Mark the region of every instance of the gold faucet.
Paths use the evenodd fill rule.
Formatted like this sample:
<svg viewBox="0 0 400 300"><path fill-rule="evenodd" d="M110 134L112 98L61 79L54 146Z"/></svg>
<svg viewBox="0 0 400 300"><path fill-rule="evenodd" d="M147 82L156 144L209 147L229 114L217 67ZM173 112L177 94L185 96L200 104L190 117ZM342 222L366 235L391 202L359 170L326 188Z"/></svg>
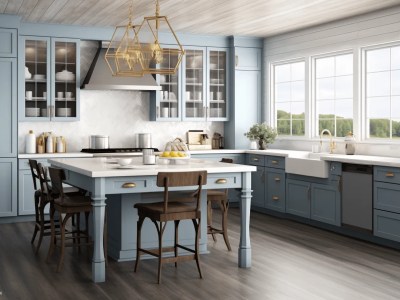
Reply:
<svg viewBox="0 0 400 300"><path fill-rule="evenodd" d="M336 148L336 144L333 140L333 138L331 132L327 129L323 129L320 134L320 147L322 150L322 136L327 133L329 135L330 141L329 145L330 153L331 154L332 154L334 149Z"/></svg>

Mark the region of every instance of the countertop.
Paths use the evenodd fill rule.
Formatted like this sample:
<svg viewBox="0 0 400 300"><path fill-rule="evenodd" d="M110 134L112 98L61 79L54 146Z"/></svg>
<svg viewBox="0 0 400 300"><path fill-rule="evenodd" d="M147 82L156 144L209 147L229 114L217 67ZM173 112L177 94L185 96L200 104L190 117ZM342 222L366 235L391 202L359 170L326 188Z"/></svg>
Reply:
<svg viewBox="0 0 400 300"><path fill-rule="evenodd" d="M122 168L117 164L111 160L104 158L81 158L77 159L69 158L70 159L61 158L59 159L50 159L49 162L54 165L60 167L91 177L113 177L136 176L149 176L156 175L160 171L166 171L183 172L205 170L205 169L210 173L222 173L245 172L253 172L257 170L255 166L226 163L198 159L182 160L177 164L164 164L148 165L143 165L141 158L134 158L130 168Z"/></svg>
<svg viewBox="0 0 400 300"><path fill-rule="evenodd" d="M21 159L39 159L58 158L72 158L93 157L93 154L88 153L76 152L68 152L66 153L53 153L33 154L24 154L22 153L18 154L18 158Z"/></svg>

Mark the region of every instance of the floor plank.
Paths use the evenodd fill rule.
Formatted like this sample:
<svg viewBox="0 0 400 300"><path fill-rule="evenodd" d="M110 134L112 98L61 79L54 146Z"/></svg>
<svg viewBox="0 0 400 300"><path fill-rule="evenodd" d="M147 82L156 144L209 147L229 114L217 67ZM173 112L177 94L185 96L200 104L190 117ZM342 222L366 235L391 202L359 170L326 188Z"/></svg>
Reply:
<svg viewBox="0 0 400 300"><path fill-rule="evenodd" d="M48 244L47 238L36 256L30 243L33 223L0 224L0 300L13 299L178 299L316 299L400 299L400 253L395 250L356 240L309 226L253 212L251 216L251 231L253 266L249 269L237 268L237 249L239 242L239 209L230 209L229 218L229 234L233 251L227 251L221 235L215 244L209 236L209 254L201 256L203 280L199 279L196 267L194 262L180 264L177 269L172 265L164 265L161 286L156 283L157 262L153 260L141 261L138 272L133 272L134 262L117 263L111 260L107 269L107 282L99 284L91 283L91 264L84 250L80 255L74 249L67 249L64 268L61 273L55 273L57 254L49 264L45 262Z"/></svg>

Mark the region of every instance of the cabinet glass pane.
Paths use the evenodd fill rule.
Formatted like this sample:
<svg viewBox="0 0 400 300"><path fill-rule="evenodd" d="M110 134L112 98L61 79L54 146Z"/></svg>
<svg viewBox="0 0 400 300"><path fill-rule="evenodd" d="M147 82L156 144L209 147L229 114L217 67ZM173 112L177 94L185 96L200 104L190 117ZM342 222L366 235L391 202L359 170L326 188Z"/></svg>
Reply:
<svg viewBox="0 0 400 300"><path fill-rule="evenodd" d="M179 70L175 74L169 75L160 75L160 84L162 89L160 92L160 106L159 118L178 118L179 106L179 75L180 77ZM173 69L177 64L178 60L177 56L168 52L163 56L162 65L162 69Z"/></svg>
<svg viewBox="0 0 400 300"><path fill-rule="evenodd" d="M76 61L76 43L59 41L55 43L54 55L55 59L55 89L54 93L55 99L54 98L55 108L55 117L76 117L76 90L77 86L76 81L76 72L77 68Z"/></svg>
<svg viewBox="0 0 400 300"><path fill-rule="evenodd" d="M26 40L25 43L25 117L47 117L48 110L47 101L47 79L49 75L47 72L47 53L48 45L47 41Z"/></svg>
<svg viewBox="0 0 400 300"><path fill-rule="evenodd" d="M226 111L227 113L226 104L226 94L227 96L226 89L226 51L210 51L210 72L209 76L210 80L210 88L209 86L210 98L209 117L214 118L226 118Z"/></svg>
<svg viewBox="0 0 400 300"><path fill-rule="evenodd" d="M204 84L203 80L204 76L204 54L203 50L187 50L185 58L186 60L186 68L185 72L186 76L185 80L186 84L185 89L185 116L188 118L205 118L205 96L203 93Z"/></svg>

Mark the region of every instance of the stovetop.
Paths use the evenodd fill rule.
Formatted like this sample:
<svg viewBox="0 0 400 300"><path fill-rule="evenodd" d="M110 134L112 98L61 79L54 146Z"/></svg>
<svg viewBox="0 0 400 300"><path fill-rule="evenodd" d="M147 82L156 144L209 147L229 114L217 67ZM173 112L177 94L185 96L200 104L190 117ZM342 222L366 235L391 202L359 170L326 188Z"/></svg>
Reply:
<svg viewBox="0 0 400 300"><path fill-rule="evenodd" d="M114 148L100 149L96 149L84 148L86 149L82 149L81 152L90 153L133 153L142 152L143 150L144 149L152 149L156 152L160 152L159 151L157 148Z"/></svg>

